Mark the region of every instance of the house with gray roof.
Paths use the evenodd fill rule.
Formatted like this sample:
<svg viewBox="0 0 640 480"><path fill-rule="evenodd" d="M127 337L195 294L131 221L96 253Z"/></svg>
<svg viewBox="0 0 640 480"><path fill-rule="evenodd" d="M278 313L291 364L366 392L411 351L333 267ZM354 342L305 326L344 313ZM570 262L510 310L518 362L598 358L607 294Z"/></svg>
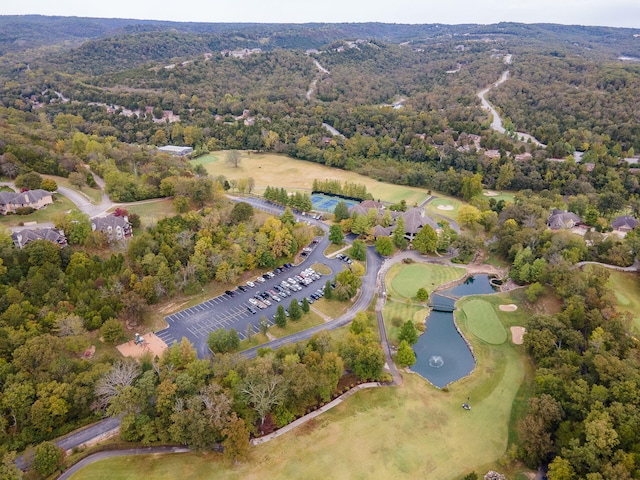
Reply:
<svg viewBox="0 0 640 480"><path fill-rule="evenodd" d="M548 227L553 230L564 229L570 229L581 224L583 224L583 220L579 216L572 212L565 211L554 209L551 214L547 222Z"/></svg>
<svg viewBox="0 0 640 480"><path fill-rule="evenodd" d="M95 217L91 219L92 229L94 231L99 231L105 234L111 241L116 240L122 240L132 235L132 228L127 216L116 216L112 214L104 217Z"/></svg>
<svg viewBox="0 0 640 480"><path fill-rule="evenodd" d="M415 236L424 226L428 225L432 227L436 232L440 229L436 222L430 217L424 214L423 210L415 207L409 209L402 214L405 222L405 236L408 240L412 240Z"/></svg>
<svg viewBox="0 0 640 480"><path fill-rule="evenodd" d="M68 243L63 231L52 228L30 229L27 228L19 231L13 232L11 236L15 246L21 249L30 242L37 240L46 240L61 246L64 246Z"/></svg>
<svg viewBox="0 0 640 480"><path fill-rule="evenodd" d="M623 215L625 216L620 216L614 219L611 223L612 228L617 231L622 232L628 232L636 228L639 223L637 219L629 215Z"/></svg>
<svg viewBox="0 0 640 480"><path fill-rule="evenodd" d="M0 193L0 214L15 213L18 208L24 208L29 207L36 210L53 203L53 193L42 189L37 189L35 190L29 190L18 193L4 191Z"/></svg>

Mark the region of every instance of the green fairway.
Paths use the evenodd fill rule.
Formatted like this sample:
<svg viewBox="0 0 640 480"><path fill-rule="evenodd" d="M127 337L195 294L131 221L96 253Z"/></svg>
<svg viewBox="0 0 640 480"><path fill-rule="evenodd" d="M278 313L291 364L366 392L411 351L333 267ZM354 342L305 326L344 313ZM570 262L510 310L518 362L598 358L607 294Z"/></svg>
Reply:
<svg viewBox="0 0 640 480"><path fill-rule="evenodd" d="M457 221L459 207L465 204L461 201L452 197L445 197L438 195L439 196L428 203L425 208L427 215L436 216L436 221L439 214Z"/></svg>
<svg viewBox="0 0 640 480"><path fill-rule="evenodd" d="M470 332L480 339L490 344L497 345L504 343L507 339L507 333L496 313L494 306L482 298L472 297L460 301L459 306L464 313L465 317L466 325Z"/></svg>
<svg viewBox="0 0 640 480"><path fill-rule="evenodd" d="M497 202L503 199L505 203L514 203L514 194L509 192L496 192L484 190L482 194L478 195L478 197L483 199L488 200L492 198ZM490 196L485 194L491 192Z"/></svg>
<svg viewBox="0 0 640 480"><path fill-rule="evenodd" d="M631 314L633 319L633 327L636 334L640 334L640 278L636 272L621 272L613 270L609 270L610 276L607 286L613 290L617 303L617 310L621 312L626 312Z"/></svg>
<svg viewBox="0 0 640 480"><path fill-rule="evenodd" d="M256 192L261 194L267 186L276 186L291 190L306 191L310 193L314 179L333 179L355 183L364 184L375 199L398 204L403 198L409 206L419 204L428 198L428 192L423 189L386 183L349 171L329 167L319 164L291 158L285 155L269 153L255 153L241 152L241 159L238 169L226 163L226 152L222 151L192 160L192 164L204 165L208 173L214 177L223 175L230 180L251 177L255 179Z"/></svg>
<svg viewBox="0 0 640 480"><path fill-rule="evenodd" d="M391 267L386 277L387 286L388 292L394 299L398 296L406 299L415 298L418 288L425 288L430 293L437 287L462 277L466 271L462 268L428 264L415 263L410 265L401 264L397 264Z"/></svg>

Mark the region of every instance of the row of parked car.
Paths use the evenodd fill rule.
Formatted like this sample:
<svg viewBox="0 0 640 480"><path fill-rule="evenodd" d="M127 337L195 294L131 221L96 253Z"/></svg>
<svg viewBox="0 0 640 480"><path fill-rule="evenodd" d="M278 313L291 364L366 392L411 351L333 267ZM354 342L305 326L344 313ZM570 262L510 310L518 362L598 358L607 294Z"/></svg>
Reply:
<svg viewBox="0 0 640 480"><path fill-rule="evenodd" d="M280 303L283 299L292 295L292 292L298 292L305 286L321 278L321 274L315 272L312 268L308 268L299 274L282 281L279 285L275 285L274 288L264 292L257 291L255 295L249 299L250 306L248 306L248 310L253 314L257 313L256 307L260 309L265 309L273 304L272 302Z"/></svg>
<svg viewBox="0 0 640 480"><path fill-rule="evenodd" d="M348 264L352 264L352 261L350 257L346 255L342 254L338 254L337 253L336 258Z"/></svg>

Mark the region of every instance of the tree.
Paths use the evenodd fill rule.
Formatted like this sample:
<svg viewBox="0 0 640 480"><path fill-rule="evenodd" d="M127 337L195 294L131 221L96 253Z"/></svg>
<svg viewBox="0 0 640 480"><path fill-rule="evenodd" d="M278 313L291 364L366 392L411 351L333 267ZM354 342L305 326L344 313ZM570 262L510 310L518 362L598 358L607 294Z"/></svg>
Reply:
<svg viewBox="0 0 640 480"><path fill-rule="evenodd" d="M428 253L432 253L436 251L437 243L437 235L434 229L429 225L425 225L418 233L414 239L413 244L414 248L418 250L422 254Z"/></svg>
<svg viewBox="0 0 640 480"><path fill-rule="evenodd" d="M22 190L33 190L41 188L42 182L43 180L41 175L35 172L30 172L25 174L17 176L14 182L16 187Z"/></svg>
<svg viewBox="0 0 640 480"><path fill-rule="evenodd" d="M398 338L401 342L406 341L410 345L417 343L418 339L418 333L412 320L408 320L402 325L399 335L398 333Z"/></svg>
<svg viewBox="0 0 640 480"><path fill-rule="evenodd" d="M468 201L474 197L482 193L482 175L477 173L472 176L463 178L462 181L462 193L464 200Z"/></svg>
<svg viewBox="0 0 640 480"><path fill-rule="evenodd" d="M458 211L458 218L461 224L470 227L472 227L478 223L482 220L482 215L481 211L477 208L471 205L462 205Z"/></svg>
<svg viewBox="0 0 640 480"><path fill-rule="evenodd" d="M173 205L177 213L184 213L188 212L190 208L190 204L189 200L186 196L180 195L176 195L173 200Z"/></svg>
<svg viewBox="0 0 640 480"><path fill-rule="evenodd" d="M238 202L233 207L230 215L230 219L231 223L236 224L247 221L253 216L254 212L253 207L249 204L245 202Z"/></svg>
<svg viewBox="0 0 640 480"><path fill-rule="evenodd" d="M114 318L112 318L105 321L102 327L100 332L106 343L110 345L114 345L123 337L124 333L124 329L121 322Z"/></svg>
<svg viewBox="0 0 640 480"><path fill-rule="evenodd" d="M37 473L44 477L48 476L55 472L64 457L64 451L53 443L46 441L48 442L43 442L36 446L34 454L33 466Z"/></svg>
<svg viewBox="0 0 640 480"><path fill-rule="evenodd" d="M223 442L224 452L223 450L224 457L236 463L243 460L248 456L249 450L249 432L243 419L239 418L235 412L232 412L228 425L222 432L225 437Z"/></svg>
<svg viewBox="0 0 640 480"><path fill-rule="evenodd" d="M72 210L71 212L60 218L56 219L55 223L56 227L64 231L69 244L76 245L82 245L92 232L92 225L89 216L77 210Z"/></svg>
<svg viewBox="0 0 640 480"><path fill-rule="evenodd" d="M215 353L226 353L235 351L239 348L240 342L239 335L235 329L228 330L225 328L221 328L209 333L207 342L210 349Z"/></svg>
<svg viewBox="0 0 640 480"><path fill-rule="evenodd" d="M70 173L68 178L69 182L71 185L76 187L81 190L84 185L85 187L86 183L86 176L79 172L74 172Z"/></svg>
<svg viewBox="0 0 640 480"><path fill-rule="evenodd" d="M96 400L93 407L97 410L102 410L110 404L113 398L117 396L126 387L131 386L140 373L140 366L135 362L131 361L129 362L119 361L113 365L111 369L106 374L100 378L96 384L95 391Z"/></svg>
<svg viewBox="0 0 640 480"><path fill-rule="evenodd" d="M344 235L340 226L341 225L332 225L330 228L329 235L329 239L333 244L338 245L342 245L344 239Z"/></svg>
<svg viewBox="0 0 640 480"><path fill-rule="evenodd" d="M351 270L345 269L338 273L335 278L335 286L334 293L336 298L342 301L348 300L354 296L362 283L362 279L354 274Z"/></svg>
<svg viewBox="0 0 640 480"><path fill-rule="evenodd" d="M347 204L343 201L339 201L336 205L334 209L334 218L335 222L339 223L341 221L350 217Z"/></svg>
<svg viewBox="0 0 640 480"><path fill-rule="evenodd" d="M417 290L416 297L419 301L425 302L429 299L429 294L427 290L423 287L422 287Z"/></svg>
<svg viewBox="0 0 640 480"><path fill-rule="evenodd" d="M273 371L272 356L259 357L249 370L243 383L240 388L240 392L244 395L248 403L252 405L263 425L266 415L270 412L271 408L281 403L285 397L284 378Z"/></svg>
<svg viewBox="0 0 640 480"><path fill-rule="evenodd" d="M54 180L46 178L42 180L41 187L43 189L51 192L55 192L58 187L57 183Z"/></svg>
<svg viewBox="0 0 640 480"><path fill-rule="evenodd" d="M282 215L281 216L281 220L283 224L291 226L295 225L296 222L295 217L289 207L286 207Z"/></svg>
<svg viewBox="0 0 640 480"><path fill-rule="evenodd" d="M285 328L287 321L287 319L284 307L282 305L278 305L276 312L274 321L277 326L281 328Z"/></svg>
<svg viewBox="0 0 640 480"><path fill-rule="evenodd" d="M263 315L262 315L259 322L259 328L260 332L265 336L267 332L270 325L267 317Z"/></svg>
<svg viewBox="0 0 640 480"><path fill-rule="evenodd" d="M226 153L226 163L234 168L238 168L240 164L241 157L241 153L239 151L235 150L232 150Z"/></svg>
<svg viewBox="0 0 640 480"><path fill-rule="evenodd" d="M362 261L366 261L366 243L361 240L355 240L352 244L352 246L349 251L350 257L356 260Z"/></svg>
<svg viewBox="0 0 640 480"><path fill-rule="evenodd" d="M288 309L290 317L293 321L300 319L303 313L297 299L293 298L291 301Z"/></svg>
<svg viewBox="0 0 640 480"><path fill-rule="evenodd" d="M416 357L415 353L409 344L406 340L402 340L399 345L398 350L396 356L396 361L399 365L403 367L407 367L413 365L416 361Z"/></svg>
<svg viewBox="0 0 640 480"><path fill-rule="evenodd" d="M405 250L408 246L408 242L405 237L405 233L406 225L404 217L399 216L396 222L396 227L393 232L392 236L392 240L395 246L401 250Z"/></svg>
<svg viewBox="0 0 640 480"><path fill-rule="evenodd" d="M308 313L310 310L310 305L306 296L303 299L301 308L304 313Z"/></svg>
<svg viewBox="0 0 640 480"><path fill-rule="evenodd" d="M375 244L376 252L383 256L388 256L392 254L394 250L393 242L390 237L378 237Z"/></svg>
<svg viewBox="0 0 640 480"><path fill-rule="evenodd" d="M331 285L331 280L327 280L325 283L324 288L324 298L330 301L333 297L333 289Z"/></svg>
<svg viewBox="0 0 640 480"><path fill-rule="evenodd" d="M0 478L7 480L22 480L23 476L23 473L18 467L15 463L15 452L3 453L2 461L0 464Z"/></svg>

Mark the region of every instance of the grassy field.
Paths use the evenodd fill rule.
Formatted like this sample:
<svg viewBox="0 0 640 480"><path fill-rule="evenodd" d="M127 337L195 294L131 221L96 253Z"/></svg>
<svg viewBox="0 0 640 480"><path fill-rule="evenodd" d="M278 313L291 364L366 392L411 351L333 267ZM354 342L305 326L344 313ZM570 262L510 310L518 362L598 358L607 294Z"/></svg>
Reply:
<svg viewBox="0 0 640 480"><path fill-rule="evenodd" d="M629 272L622 272L609 270L610 276L607 286L613 290L618 304L617 309L622 312L627 312L631 314L633 318L633 327L637 335L640 334L640 278L637 273Z"/></svg>
<svg viewBox="0 0 640 480"><path fill-rule="evenodd" d="M65 213L76 208L75 204L61 194L54 194L54 203L47 206L28 215L7 215L9 216L0 215L0 225L7 227L19 226L21 222L25 223L32 222L42 223L54 221L55 217ZM36 225L31 228L38 228Z"/></svg>
<svg viewBox="0 0 640 480"><path fill-rule="evenodd" d="M431 293L435 288L463 276L465 271L463 268L426 264L415 263L410 265L398 264L392 266L387 275L386 280L388 295L392 295L393 299L397 296L404 298L414 298L418 289L422 287L426 289Z"/></svg>
<svg viewBox="0 0 640 480"><path fill-rule="evenodd" d="M267 186L277 186L290 190L311 191L313 180L318 179L323 180L329 178L366 185L368 192L372 194L374 198L389 202L396 203L403 199L410 205L418 204L424 201L428 196L427 190L379 182L374 179L353 172L327 167L323 165L294 159L283 155L269 153L249 154L243 151L239 167L235 168L226 163L226 152L222 151L195 159L191 163L204 165L210 175L215 176L224 175L228 180L251 177L255 180L257 193L262 193Z"/></svg>
<svg viewBox="0 0 640 480"><path fill-rule="evenodd" d="M76 474L73 479L137 479L143 470L145 478L153 480L166 480L178 477L187 480L214 478L237 479L289 479L293 478L318 479L335 478L390 479L458 479L471 471L484 472L493 467L513 478L518 471L498 465L506 451L511 430L512 409L521 409L531 391L525 376L530 372L522 354L523 349L506 342L498 347L471 339L478 364L472 375L450 386L448 392L438 390L416 375L405 374L403 386L363 391L302 427L265 444L252 448L249 461L233 467L227 464L216 454L189 454L114 458L97 463ZM472 411L465 411L459 406L468 400L472 406ZM503 297L499 303L510 303L512 299Z"/></svg>
<svg viewBox="0 0 640 480"><path fill-rule="evenodd" d="M483 298L471 297L460 302L460 307L464 310L466 325L470 332L480 339L488 343L495 345L499 345L503 343L507 340L507 333L496 313L494 306Z"/></svg>
<svg viewBox="0 0 640 480"><path fill-rule="evenodd" d="M141 203L125 205L122 207L132 213L137 213L140 217L143 226L149 226L164 218L172 216L176 214L172 199L159 199Z"/></svg>

